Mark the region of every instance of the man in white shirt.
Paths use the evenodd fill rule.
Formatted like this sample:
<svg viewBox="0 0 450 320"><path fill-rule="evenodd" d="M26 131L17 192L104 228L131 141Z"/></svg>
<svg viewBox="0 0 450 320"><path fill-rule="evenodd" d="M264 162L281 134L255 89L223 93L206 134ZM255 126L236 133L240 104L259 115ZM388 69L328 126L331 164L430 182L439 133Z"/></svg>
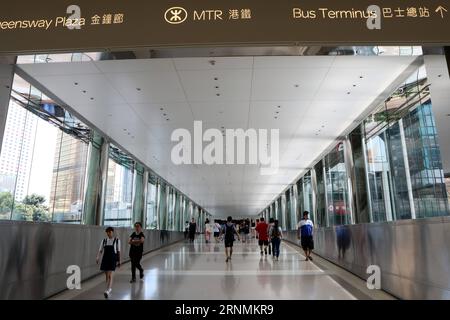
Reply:
<svg viewBox="0 0 450 320"><path fill-rule="evenodd" d="M301 241L301 245L305 253L305 260L308 261L308 260L312 261L311 253L314 248L313 234L313 230L314 226L312 221L308 218L309 213L310 212L306 211L303 214L303 218L298 224L298 237Z"/></svg>

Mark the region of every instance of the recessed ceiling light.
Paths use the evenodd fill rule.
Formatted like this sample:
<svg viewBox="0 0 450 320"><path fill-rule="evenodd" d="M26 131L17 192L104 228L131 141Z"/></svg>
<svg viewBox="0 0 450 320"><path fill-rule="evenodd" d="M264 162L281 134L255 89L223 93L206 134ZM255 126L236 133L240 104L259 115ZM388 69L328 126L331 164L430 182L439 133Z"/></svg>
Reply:
<svg viewBox="0 0 450 320"><path fill-rule="evenodd" d="M75 82L74 85L77 86L78 84L78 82Z"/></svg>
<svg viewBox="0 0 450 320"><path fill-rule="evenodd" d="M354 84L353 83L353 87L356 87L358 85Z"/></svg>
<svg viewBox="0 0 450 320"><path fill-rule="evenodd" d="M220 96L219 92L218 94L215 95Z"/></svg>
<svg viewBox="0 0 450 320"><path fill-rule="evenodd" d="M220 80L216 77L213 79L216 81Z"/></svg>
<svg viewBox="0 0 450 320"><path fill-rule="evenodd" d="M164 108L160 108L161 111L165 109Z"/></svg>
<svg viewBox="0 0 450 320"><path fill-rule="evenodd" d="M278 117L274 117L274 119L278 119Z"/></svg>
<svg viewBox="0 0 450 320"><path fill-rule="evenodd" d="M170 121L170 119L168 118L165 120Z"/></svg>
<svg viewBox="0 0 450 320"><path fill-rule="evenodd" d="M280 109L282 107L280 106L276 107Z"/></svg>
<svg viewBox="0 0 450 320"><path fill-rule="evenodd" d="M216 89L219 89L219 86L215 86Z"/></svg>
<svg viewBox="0 0 450 320"><path fill-rule="evenodd" d="M141 88L136 88L137 91L141 91Z"/></svg>
<svg viewBox="0 0 450 320"><path fill-rule="evenodd" d="M363 79L365 77L361 75L360 78L361 79Z"/></svg>
<svg viewBox="0 0 450 320"><path fill-rule="evenodd" d="M299 84L297 84L293 85L297 88L299 87Z"/></svg>
<svg viewBox="0 0 450 320"><path fill-rule="evenodd" d="M94 100L93 96L92 98L91 96L90 100Z"/></svg>
<svg viewBox="0 0 450 320"><path fill-rule="evenodd" d="M442 74L439 74L438 76L439 78L442 77Z"/></svg>
<svg viewBox="0 0 450 320"><path fill-rule="evenodd" d="M348 95L352 94L350 93L352 92L347 92Z"/></svg>
<svg viewBox="0 0 450 320"><path fill-rule="evenodd" d="M164 112L163 116L167 116L166 112L165 114Z"/></svg>
<svg viewBox="0 0 450 320"><path fill-rule="evenodd" d="M84 93L87 93L87 91L85 90L81 91Z"/></svg>

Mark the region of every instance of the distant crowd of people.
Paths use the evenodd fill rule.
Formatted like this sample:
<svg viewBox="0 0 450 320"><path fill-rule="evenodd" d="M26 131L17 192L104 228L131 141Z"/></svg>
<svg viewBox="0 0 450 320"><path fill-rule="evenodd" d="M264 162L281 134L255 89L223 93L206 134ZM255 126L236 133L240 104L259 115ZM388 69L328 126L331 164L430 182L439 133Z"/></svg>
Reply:
<svg viewBox="0 0 450 320"><path fill-rule="evenodd" d="M261 256L272 255L275 261L279 261L281 241L283 238L283 232L278 220L270 218L268 223L262 218L254 220L247 219L235 220L231 216L224 220L217 219L212 222L206 218L204 232L205 242L208 243L212 242L212 236L216 243L223 241L225 245L226 262L230 262L232 255L234 242L236 238L243 243L247 242L253 238L258 240L258 244ZM305 211L302 218L298 224L298 238L305 253L305 261L312 260L311 253L314 248L313 233L314 224L309 218L309 212ZM186 221L185 228L185 239L189 239L190 242L194 242L197 229L197 225L194 218L191 222Z"/></svg>

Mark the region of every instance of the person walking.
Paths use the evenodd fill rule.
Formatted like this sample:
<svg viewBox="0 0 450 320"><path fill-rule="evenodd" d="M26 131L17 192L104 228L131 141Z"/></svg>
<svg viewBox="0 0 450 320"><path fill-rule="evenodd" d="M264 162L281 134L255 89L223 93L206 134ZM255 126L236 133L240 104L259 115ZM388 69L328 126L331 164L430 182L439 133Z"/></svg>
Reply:
<svg viewBox="0 0 450 320"><path fill-rule="evenodd" d="M269 241L268 234L268 224L265 222L263 217L262 217L256 227L256 233L257 231L259 241L258 242L260 249L260 253L262 257L263 253L264 249L264 253L267 257L267 249Z"/></svg>
<svg viewBox="0 0 450 320"><path fill-rule="evenodd" d="M205 221L205 243L209 243L211 238L211 234L212 232L209 219L207 218Z"/></svg>
<svg viewBox="0 0 450 320"><path fill-rule="evenodd" d="M273 258L277 261L279 260L280 248L281 240L283 236L282 232L282 228L279 225L279 224L278 220L274 220L274 224L273 225L270 229L270 235L272 246L272 250Z"/></svg>
<svg viewBox="0 0 450 320"><path fill-rule="evenodd" d="M96 263L98 264L102 255L100 270L105 273L106 281L106 289L104 292L104 296L106 299L110 296L112 291L113 277L116 267L120 267L121 263L120 262L120 240L114 236L114 228L109 227L105 230L107 237L101 241L100 246L96 259Z"/></svg>
<svg viewBox="0 0 450 320"><path fill-rule="evenodd" d="M130 283L134 283L136 280L136 269L138 269L140 273L140 279L143 279L144 275L144 271L140 263L143 255L143 245L145 240L145 236L142 230L142 225L139 221L134 224L135 230L130 236L129 241L130 247L129 256L131 260L131 267L132 277Z"/></svg>
<svg viewBox="0 0 450 320"><path fill-rule="evenodd" d="M303 219L298 223L298 237L301 241L301 245L305 253L305 261L312 260L311 254L314 247L313 234L313 230L314 226L312 221L308 218L309 213L308 211L304 211L303 215Z"/></svg>
<svg viewBox="0 0 450 320"><path fill-rule="evenodd" d="M250 241L249 237L250 231L250 223L249 219L246 219L244 222L244 238L243 242Z"/></svg>
<svg viewBox="0 0 450 320"><path fill-rule="evenodd" d="M233 244L235 240L234 235L236 234L237 236L240 241L240 237L238 232L237 231L235 226L232 221L232 217L230 215L227 219L227 223L224 226L221 232L222 233L224 234L225 249L226 259L227 264L231 259L233 251Z"/></svg>
<svg viewBox="0 0 450 320"><path fill-rule="evenodd" d="M197 229L197 225L194 218L193 217L189 225L189 236L190 242L194 242L195 238L195 236Z"/></svg>
<svg viewBox="0 0 450 320"><path fill-rule="evenodd" d="M184 236L185 240L188 239L189 233L189 228L190 224L189 221L186 221L185 223L184 232Z"/></svg>
<svg viewBox="0 0 450 320"><path fill-rule="evenodd" d="M221 227L218 221L219 220L215 220L215 222L213 228L214 236L216 243L219 243L220 241L220 231Z"/></svg>
<svg viewBox="0 0 450 320"><path fill-rule="evenodd" d="M273 228L274 222L274 218L269 218L269 220L268 227L269 225L268 233L270 236L271 230L272 226ZM273 254L272 249L272 243L273 242L269 241L268 250L269 255L272 255Z"/></svg>

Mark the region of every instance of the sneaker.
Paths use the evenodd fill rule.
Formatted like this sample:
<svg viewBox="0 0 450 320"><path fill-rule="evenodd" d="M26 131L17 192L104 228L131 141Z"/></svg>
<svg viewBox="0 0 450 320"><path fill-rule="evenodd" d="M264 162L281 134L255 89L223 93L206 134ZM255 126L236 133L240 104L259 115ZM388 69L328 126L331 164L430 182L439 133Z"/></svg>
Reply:
<svg viewBox="0 0 450 320"><path fill-rule="evenodd" d="M263 251L260 252L261 256L263 255Z"/></svg>
<svg viewBox="0 0 450 320"><path fill-rule="evenodd" d="M265 255L267 255L267 249L264 250Z"/></svg>
<svg viewBox="0 0 450 320"><path fill-rule="evenodd" d="M312 261L313 260L311 256L309 256L309 260Z"/></svg>
<svg viewBox="0 0 450 320"><path fill-rule="evenodd" d="M305 261L309 261L308 257L306 257Z"/></svg>
<svg viewBox="0 0 450 320"><path fill-rule="evenodd" d="M136 278L135 280L134 278L130 280L130 283L132 283L136 282Z"/></svg>
<svg viewBox="0 0 450 320"><path fill-rule="evenodd" d="M109 295L108 291L107 289L104 293L105 300L106 299L108 299Z"/></svg>
<svg viewBox="0 0 450 320"><path fill-rule="evenodd" d="M141 273L140 275L140 279L143 279L144 277L144 273Z"/></svg>
<svg viewBox="0 0 450 320"><path fill-rule="evenodd" d="M229 261L229 257L227 257L226 260L227 264Z"/></svg>

